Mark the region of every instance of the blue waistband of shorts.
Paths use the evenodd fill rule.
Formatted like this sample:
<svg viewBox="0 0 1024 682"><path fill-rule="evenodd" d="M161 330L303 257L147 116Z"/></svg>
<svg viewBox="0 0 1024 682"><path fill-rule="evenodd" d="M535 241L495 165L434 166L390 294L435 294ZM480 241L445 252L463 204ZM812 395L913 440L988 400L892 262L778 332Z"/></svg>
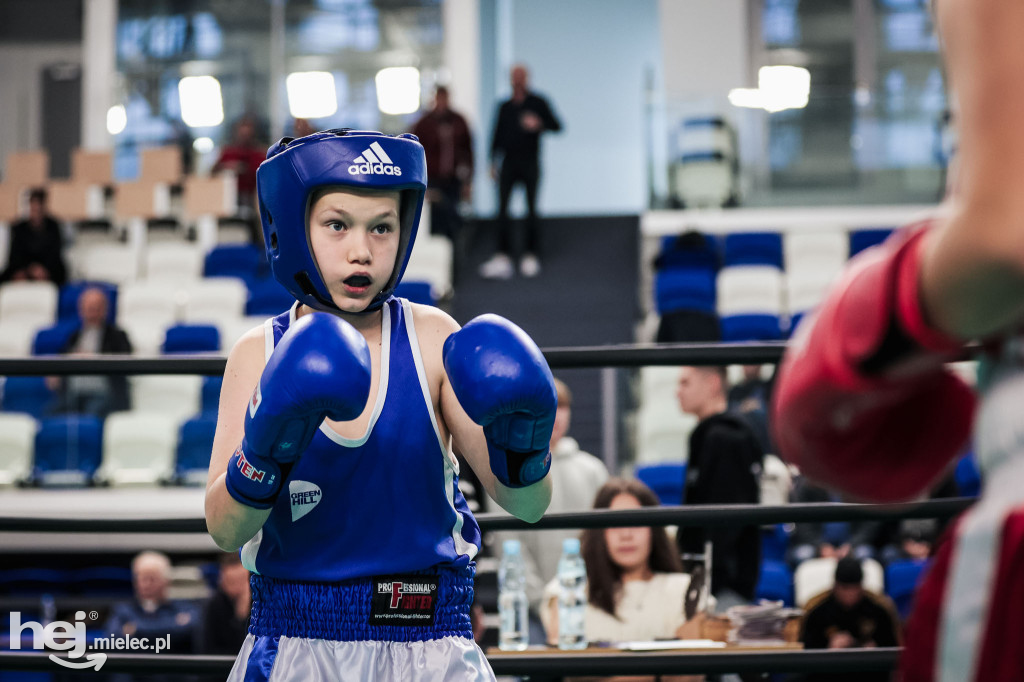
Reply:
<svg viewBox="0 0 1024 682"><path fill-rule="evenodd" d="M451 636L473 638L470 613L473 597L474 565L458 569L437 567L423 571L411 571L406 573L438 576L438 592L434 624L420 626L370 625L371 601L374 578L361 578L335 583L317 583L290 581L259 575L251 576L253 604L248 632L256 636L281 636L338 641L429 641Z"/></svg>

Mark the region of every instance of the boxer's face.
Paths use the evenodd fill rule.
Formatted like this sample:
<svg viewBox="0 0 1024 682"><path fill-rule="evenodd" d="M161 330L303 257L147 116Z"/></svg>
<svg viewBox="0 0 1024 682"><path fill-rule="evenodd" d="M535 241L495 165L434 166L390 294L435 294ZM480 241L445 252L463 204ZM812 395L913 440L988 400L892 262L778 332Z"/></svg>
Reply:
<svg viewBox="0 0 1024 682"><path fill-rule="evenodd" d="M394 270L399 244L399 192L356 192L347 190L331 190L316 197L310 210L309 225L309 238L314 257L335 305L344 312L361 312L386 285Z"/></svg>
<svg viewBox="0 0 1024 682"><path fill-rule="evenodd" d="M605 529L605 540L611 561L625 571L640 569L647 565L651 549L651 532L649 528L641 527L623 527ZM629 493L621 493L613 497L608 509L636 509L642 506L638 499Z"/></svg>

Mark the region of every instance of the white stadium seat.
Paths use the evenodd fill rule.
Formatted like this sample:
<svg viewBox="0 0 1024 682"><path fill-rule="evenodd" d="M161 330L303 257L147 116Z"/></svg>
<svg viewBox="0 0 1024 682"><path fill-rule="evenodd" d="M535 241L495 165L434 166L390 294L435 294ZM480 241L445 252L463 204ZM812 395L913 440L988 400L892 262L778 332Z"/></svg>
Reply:
<svg viewBox="0 0 1024 682"><path fill-rule="evenodd" d="M202 377L197 375L139 375L130 378L132 393L132 406L135 411L158 412L175 416L181 421L199 412L201 403Z"/></svg>
<svg viewBox="0 0 1024 682"><path fill-rule="evenodd" d="M115 485L154 485L172 478L178 431L181 421L176 416L161 412L146 412L134 410L114 413L107 418L104 426L102 463L97 473L97 479Z"/></svg>
<svg viewBox="0 0 1024 682"><path fill-rule="evenodd" d="M231 277L211 277L182 283L179 287L179 294L184 305L182 319L187 322L216 324L222 320L230 318L240 318L244 316L248 293L248 289L242 280Z"/></svg>
<svg viewBox="0 0 1024 682"><path fill-rule="evenodd" d="M782 272L773 266L734 266L721 269L717 279L717 309L720 315L763 313L778 315L782 312Z"/></svg>
<svg viewBox="0 0 1024 682"><path fill-rule="evenodd" d="M5 283L0 288L0 323L17 323L35 327L47 327L54 324L58 306L59 290L56 284L48 281L14 281Z"/></svg>
<svg viewBox="0 0 1024 682"><path fill-rule="evenodd" d="M34 418L26 413L0 413L0 485L5 486L15 485L28 478L31 473L34 453L34 442L38 426Z"/></svg>
<svg viewBox="0 0 1024 682"><path fill-rule="evenodd" d="M149 245L146 252L145 261L145 276L148 281L170 281L181 282L202 278L204 255L200 247L194 244L183 242L167 241Z"/></svg>

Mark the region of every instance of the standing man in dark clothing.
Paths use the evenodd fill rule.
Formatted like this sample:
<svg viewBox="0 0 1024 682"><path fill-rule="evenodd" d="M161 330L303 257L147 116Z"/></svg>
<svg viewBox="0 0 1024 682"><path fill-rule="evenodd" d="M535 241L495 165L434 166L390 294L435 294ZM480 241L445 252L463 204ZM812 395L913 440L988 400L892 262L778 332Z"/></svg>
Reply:
<svg viewBox="0 0 1024 682"><path fill-rule="evenodd" d="M807 605L801 626L801 640L805 649L823 649L894 647L900 646L899 618L888 599L866 592L862 586L863 572L860 561L851 557L840 559L837 565L834 587L811 600ZM888 682L891 678L889 671L870 672L814 674L805 677L806 682L828 681L833 682Z"/></svg>
<svg viewBox="0 0 1024 682"><path fill-rule="evenodd" d="M725 369L720 367L683 367L680 373L677 396L682 411L697 416L700 421L689 438L689 455L683 499L683 504L756 504L760 502L760 481L764 452L755 432L742 417L727 412ZM676 535L680 551L684 553L705 554L705 542L711 542L711 591L718 601L718 610L723 611L731 606L750 602L754 599L760 566L760 531L756 526L730 527L707 529L683 526Z"/></svg>
<svg viewBox="0 0 1024 682"><path fill-rule="evenodd" d="M509 279L514 273L512 255L515 247L508 207L512 191L516 184L522 183L525 189L528 212L525 239L519 264L520 273L526 277L534 277L540 273L539 221L536 208L537 190L540 174L539 154L541 134L546 131L560 131L562 126L546 99L528 89L528 71L524 65L515 65L511 71L512 97L500 105L491 145L492 177L499 180L500 197L497 253L480 267L480 275L486 278Z"/></svg>
<svg viewBox="0 0 1024 682"><path fill-rule="evenodd" d="M461 230L461 220L458 208L460 202L470 200L474 162L471 132L464 117L450 108L448 88L439 85L435 91L434 107L417 121L412 130L424 148L428 173L427 199L431 207L431 233L443 235L456 242Z"/></svg>
<svg viewBox="0 0 1024 682"><path fill-rule="evenodd" d="M59 224L46 212L47 193L45 189L39 188L31 191L29 201L29 214L28 218L14 224L11 229L11 240L7 267L0 276L0 282L15 281L51 281L59 286L63 285L67 278L66 268L63 256L63 241Z"/></svg>

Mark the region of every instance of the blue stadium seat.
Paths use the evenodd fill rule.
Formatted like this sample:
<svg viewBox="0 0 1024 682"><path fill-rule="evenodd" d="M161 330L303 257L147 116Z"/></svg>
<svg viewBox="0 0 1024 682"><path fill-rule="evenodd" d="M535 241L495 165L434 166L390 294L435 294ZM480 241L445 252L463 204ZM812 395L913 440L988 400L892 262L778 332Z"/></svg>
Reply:
<svg viewBox="0 0 1024 682"><path fill-rule="evenodd" d="M247 244L231 244L214 247L206 256L204 262L204 277L236 277L247 281L259 279L265 277L269 274L269 267L263 250L253 245Z"/></svg>
<svg viewBox="0 0 1024 682"><path fill-rule="evenodd" d="M217 327L210 325L179 324L166 329L165 340L162 346L162 352L166 354L177 353L212 352L220 350L220 335Z"/></svg>
<svg viewBox="0 0 1024 682"><path fill-rule="evenodd" d="M954 478L960 495L968 497L977 497L981 491L981 474L975 457L973 452L970 452L961 457L956 466L954 473Z"/></svg>
<svg viewBox="0 0 1024 682"><path fill-rule="evenodd" d="M781 561L763 560L761 564L758 584L756 589L755 598L773 601L782 601L785 606L794 606L794 579L793 574L787 564Z"/></svg>
<svg viewBox="0 0 1024 682"><path fill-rule="evenodd" d="M885 569L885 586L886 594L892 599L901 617L905 620L910 612L913 601L913 597L921 575L928 564L928 560L900 560L891 562Z"/></svg>
<svg viewBox="0 0 1024 682"><path fill-rule="evenodd" d="M78 300L82 291L90 287L97 287L103 290L107 295L108 303L108 322L114 322L116 318L117 296L117 286L107 282L76 281L66 284L60 288L58 302L58 322L70 320L80 322L78 314Z"/></svg>
<svg viewBox="0 0 1024 682"><path fill-rule="evenodd" d="M273 277L266 277L257 279L247 280L247 286L249 290L249 295L246 306L246 315L253 316L272 316L280 314L289 308L295 302L295 298Z"/></svg>
<svg viewBox="0 0 1024 682"><path fill-rule="evenodd" d="M411 302L434 306L437 302L432 295L431 286L430 282L416 281L402 281L396 289L395 295L407 299Z"/></svg>
<svg viewBox="0 0 1024 682"><path fill-rule="evenodd" d="M45 378L36 376L13 376L5 378L3 385L2 407L4 411L15 412L24 412L30 414L37 419L41 419L49 410L55 398L55 394L46 385Z"/></svg>
<svg viewBox="0 0 1024 682"><path fill-rule="evenodd" d="M783 339L783 334L780 317L770 314L737 314L722 316L720 320L722 338L722 342L765 341L771 341Z"/></svg>
<svg viewBox="0 0 1024 682"><path fill-rule="evenodd" d="M752 232L748 233L732 233L725 236L724 245L724 267L742 265L768 265L783 269L783 253L782 238L779 233L767 232Z"/></svg>
<svg viewBox="0 0 1024 682"><path fill-rule="evenodd" d="M223 377L221 376L207 376L203 378L201 400L201 410L202 414L207 415L211 414L215 416L218 412L219 406L219 400Z"/></svg>
<svg viewBox="0 0 1024 682"><path fill-rule="evenodd" d="M686 473L686 463L666 462L653 464L637 466L634 472L635 476L653 490L663 505L681 505Z"/></svg>
<svg viewBox="0 0 1024 682"><path fill-rule="evenodd" d="M785 561L789 542L790 530L787 524L781 523L772 525L770 528L762 528L762 559L767 560L780 562Z"/></svg>
<svg viewBox="0 0 1024 682"><path fill-rule="evenodd" d="M673 235L662 237L660 251L657 257L656 265L659 269L682 268L705 268L717 271L721 265L721 255L722 247L720 238L713 235L692 232L679 235Z"/></svg>
<svg viewBox="0 0 1024 682"><path fill-rule="evenodd" d="M714 313L716 304L716 274L713 269L701 267L681 268L662 269L657 272L655 278L655 300L658 313L662 314L682 310L693 310Z"/></svg>
<svg viewBox="0 0 1024 682"><path fill-rule="evenodd" d="M74 588L77 593L84 595L128 596L133 593L132 575L130 568L119 566L99 566L79 569L73 572L71 579Z"/></svg>
<svg viewBox="0 0 1024 682"><path fill-rule="evenodd" d="M42 418L35 442L34 478L42 484L71 485L88 485L101 462L102 454L102 423L97 417L80 415L67 415Z"/></svg>
<svg viewBox="0 0 1024 682"><path fill-rule="evenodd" d="M209 467L216 424L216 416L201 415L185 422L180 429L176 455L176 476L179 482L187 484L205 484Z"/></svg>
<svg viewBox="0 0 1024 682"><path fill-rule="evenodd" d="M849 253L851 257L863 250L881 243L894 231L891 229L863 229L851 231L850 236L850 246Z"/></svg>
<svg viewBox="0 0 1024 682"><path fill-rule="evenodd" d="M62 352L71 336L79 328L80 324L77 320L61 320L54 326L38 330L33 341L32 355L56 355Z"/></svg>

